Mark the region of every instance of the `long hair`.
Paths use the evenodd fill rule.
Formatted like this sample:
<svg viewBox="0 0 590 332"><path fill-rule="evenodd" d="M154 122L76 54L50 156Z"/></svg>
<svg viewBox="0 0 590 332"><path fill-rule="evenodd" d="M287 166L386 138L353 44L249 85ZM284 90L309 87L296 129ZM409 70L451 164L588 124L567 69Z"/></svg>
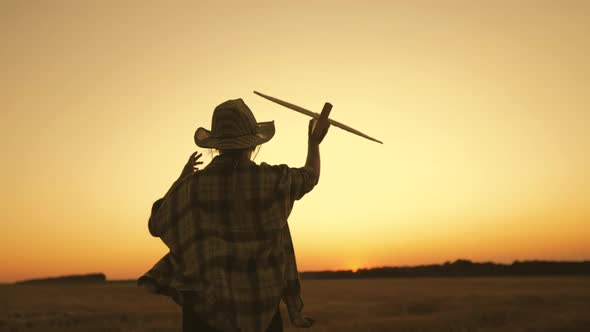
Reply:
<svg viewBox="0 0 590 332"><path fill-rule="evenodd" d="M221 154L231 157L232 159L236 159L240 158L250 151L254 152L254 156L250 159L255 160L260 150L260 145L258 145L258 146L250 148L238 149L223 149L219 150L211 149L211 150L212 156L216 150L220 155Z"/></svg>

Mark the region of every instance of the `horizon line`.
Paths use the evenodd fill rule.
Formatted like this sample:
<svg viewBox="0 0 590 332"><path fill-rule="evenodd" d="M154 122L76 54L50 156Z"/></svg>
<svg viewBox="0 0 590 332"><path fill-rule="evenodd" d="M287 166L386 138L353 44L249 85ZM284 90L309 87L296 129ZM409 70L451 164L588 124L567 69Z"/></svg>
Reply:
<svg viewBox="0 0 590 332"><path fill-rule="evenodd" d="M590 263L590 258L579 260L554 260L532 259L522 260L516 259L509 263L500 263L492 261L471 261L473 260L459 258L452 261L448 260L441 263L418 264L414 265L384 265L380 266L364 267L353 269L340 269L312 270L300 271L299 274L310 273L333 273L350 272L355 273L359 271L366 271L389 268L412 268L432 266L441 266L453 264L460 262L466 262L474 264L489 264L509 266L518 263ZM124 282L135 281L138 279L109 279L104 272L89 272L91 273L68 274L39 277L35 277L8 282L0 282L0 285L13 285L22 282L34 280L57 279L71 277L78 277L98 275L105 275L105 282Z"/></svg>

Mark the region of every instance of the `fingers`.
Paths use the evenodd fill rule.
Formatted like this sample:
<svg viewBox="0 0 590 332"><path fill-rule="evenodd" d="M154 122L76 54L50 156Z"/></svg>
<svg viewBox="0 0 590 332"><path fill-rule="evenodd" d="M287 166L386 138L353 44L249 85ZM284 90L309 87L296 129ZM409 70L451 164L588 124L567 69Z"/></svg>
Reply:
<svg viewBox="0 0 590 332"><path fill-rule="evenodd" d="M193 164L195 167L199 165L201 165L204 163L201 161L199 161L199 158L202 157L202 153L198 153L200 154L195 155L193 159Z"/></svg>
<svg viewBox="0 0 590 332"><path fill-rule="evenodd" d="M198 166L203 164L203 162L198 160L202 157L202 153L195 151L190 155L188 160L184 168L183 169L182 174L186 174L185 175L198 170Z"/></svg>
<svg viewBox="0 0 590 332"><path fill-rule="evenodd" d="M313 132L317 124L317 119L312 118L309 123L308 132L308 133L310 136Z"/></svg>
<svg viewBox="0 0 590 332"><path fill-rule="evenodd" d="M204 163L200 161L197 161L202 157L202 153L200 153L197 151L193 152L189 158L188 164L189 163L190 164L196 165L200 165Z"/></svg>
<svg viewBox="0 0 590 332"><path fill-rule="evenodd" d="M189 163L189 164L193 162L194 161L196 157L199 153L200 152L196 151L192 153L189 157L187 163Z"/></svg>

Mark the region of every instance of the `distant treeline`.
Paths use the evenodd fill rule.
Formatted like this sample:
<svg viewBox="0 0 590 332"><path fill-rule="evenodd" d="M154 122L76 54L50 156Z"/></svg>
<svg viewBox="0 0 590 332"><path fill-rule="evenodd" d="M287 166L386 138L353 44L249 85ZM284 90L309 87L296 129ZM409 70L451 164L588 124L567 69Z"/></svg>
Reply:
<svg viewBox="0 0 590 332"><path fill-rule="evenodd" d="M360 278L402 278L425 277L474 277L517 276L579 276L583 275L590 276L590 261L576 262L530 261L516 261L511 264L499 264L491 262L478 263L463 259L459 259L454 262L447 262L443 264L424 265L403 267L382 267L356 270L303 272L299 274L302 279L337 279Z"/></svg>
<svg viewBox="0 0 590 332"><path fill-rule="evenodd" d="M93 273L95 274L77 275L73 275L56 277L39 279L35 279L27 280L16 282L16 284L32 285L41 284L66 284L89 283L106 283L106 276L102 273Z"/></svg>
<svg viewBox="0 0 590 332"><path fill-rule="evenodd" d="M462 259L447 263L439 264L399 267L382 267L356 270L301 272L299 276L303 279L343 279L366 278L404 278L427 277L490 277L513 276L590 276L590 261L576 262L534 261L516 261L511 264L499 264L491 262L478 263ZM15 283L28 285L43 284L67 284L90 283L104 283L108 281L103 273L93 274L64 276L51 278L24 280ZM134 280L115 280L109 282L137 282Z"/></svg>

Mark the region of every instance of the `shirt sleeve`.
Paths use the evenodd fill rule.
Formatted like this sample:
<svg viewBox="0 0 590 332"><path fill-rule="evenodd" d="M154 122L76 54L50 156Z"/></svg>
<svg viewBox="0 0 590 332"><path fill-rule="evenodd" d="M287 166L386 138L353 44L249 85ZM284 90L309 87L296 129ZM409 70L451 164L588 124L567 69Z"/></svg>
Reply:
<svg viewBox="0 0 590 332"><path fill-rule="evenodd" d="M291 195L295 200L299 200L306 194L312 190L318 182L318 178L314 176L310 169L305 167L299 168L288 168L289 176L291 180Z"/></svg>
<svg viewBox="0 0 590 332"><path fill-rule="evenodd" d="M149 231L152 236L156 237L160 236L157 234L155 224L154 225L155 220L154 220L157 213L163 201L163 197L154 202L152 206L151 213L148 223L148 227Z"/></svg>
<svg viewBox="0 0 590 332"><path fill-rule="evenodd" d="M312 190L318 182L318 179L310 169L305 167L294 168L284 164L280 165L272 166L263 163L263 167L269 167L273 169L275 176L278 175L279 187L281 190L285 191L291 201L299 200L306 194Z"/></svg>
<svg viewBox="0 0 590 332"><path fill-rule="evenodd" d="M168 200L171 195L175 195L178 190L182 185L184 183L192 178L192 176L186 176L174 182L171 187L165 195L165 196L155 201L152 206L151 211L150 217L148 223L148 228L151 235L155 237L160 237L161 235L159 230L162 226L162 220L168 220L165 218L161 218L161 209L170 210L170 205L171 204L167 203L168 207L164 206L163 208L164 203Z"/></svg>

